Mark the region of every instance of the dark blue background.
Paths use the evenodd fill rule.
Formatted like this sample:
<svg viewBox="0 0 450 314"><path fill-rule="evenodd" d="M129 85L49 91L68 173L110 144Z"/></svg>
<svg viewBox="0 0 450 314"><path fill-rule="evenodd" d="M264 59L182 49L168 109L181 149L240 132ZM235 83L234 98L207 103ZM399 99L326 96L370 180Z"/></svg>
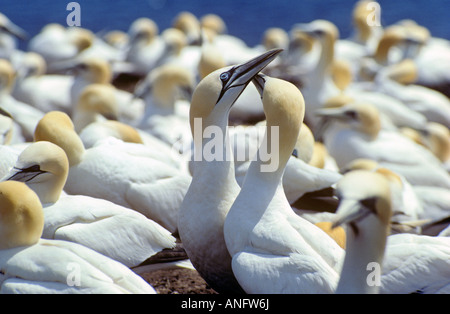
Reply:
<svg viewBox="0 0 450 314"><path fill-rule="evenodd" d="M171 26L173 19L179 11L187 10L199 17L208 13L215 13L221 15L227 24L229 33L243 39L251 46L258 44L265 29L276 26L289 30L294 23L305 22L320 18L332 21L340 28L342 38L349 36L352 27L350 18L352 9L356 1L350 0L220 0L119 0L78 0L81 7L81 26L95 31L110 30L114 29L127 30L131 22L138 17L147 16L156 21L162 30ZM378 0L383 9L382 16L382 25L389 25L401 19L410 18L429 28L434 36L450 39L450 0ZM65 9L70 1L62 0L0 0L0 11L6 15L14 22L26 30L30 36L37 34L44 24L55 22L66 25L66 17L70 12Z"/></svg>

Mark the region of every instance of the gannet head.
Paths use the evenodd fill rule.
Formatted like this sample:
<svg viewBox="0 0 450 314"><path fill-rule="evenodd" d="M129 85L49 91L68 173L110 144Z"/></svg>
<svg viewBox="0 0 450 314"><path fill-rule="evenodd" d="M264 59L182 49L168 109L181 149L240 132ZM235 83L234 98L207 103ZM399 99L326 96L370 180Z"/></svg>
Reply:
<svg viewBox="0 0 450 314"><path fill-rule="evenodd" d="M128 33L131 45L146 45L152 42L154 38L158 35L159 29L156 23L152 20L148 18L139 18L133 22L130 26Z"/></svg>
<svg viewBox="0 0 450 314"><path fill-rule="evenodd" d="M129 42L129 37L127 33L123 31L118 30L114 30L106 33L103 37L106 42L107 43L112 46L120 49L121 48L126 47L126 46Z"/></svg>
<svg viewBox="0 0 450 314"><path fill-rule="evenodd" d="M190 110L190 116L191 130L194 131L194 119L199 118L203 120L203 126L210 124L218 124L217 119L222 122L224 118L228 123L228 114L232 106L253 78L257 74L269 64L283 50L271 50L243 64L224 68L214 71L203 79L197 86L193 95Z"/></svg>
<svg viewBox="0 0 450 314"><path fill-rule="evenodd" d="M264 46L266 50L277 49L287 49L289 45L289 36L286 31L280 28L269 28L264 32L263 39L263 46Z"/></svg>
<svg viewBox="0 0 450 314"><path fill-rule="evenodd" d="M13 67L10 62L4 59L0 59L0 93L4 92L9 93L12 89L14 85L16 78L16 73Z"/></svg>
<svg viewBox="0 0 450 314"><path fill-rule="evenodd" d="M375 217L377 222L386 228L386 237L389 229L392 212L392 202L390 185L385 176L379 173L365 170L356 170L345 174L341 180L337 183L336 193L340 201L336 214L338 218L334 221L333 226L338 226L344 224L349 224L356 237L362 230L370 232L372 227L364 225L368 217Z"/></svg>
<svg viewBox="0 0 450 314"><path fill-rule="evenodd" d="M5 14L0 13L0 33L4 32L14 36L20 39L25 40L28 38L27 33L21 28L15 24L8 18L4 15Z"/></svg>
<svg viewBox="0 0 450 314"><path fill-rule="evenodd" d="M372 0L362 0L357 2L353 10L353 23L358 31L359 40L362 42L366 42L369 38L372 33L373 28L368 21L369 15L373 13L373 8L371 5L375 2Z"/></svg>
<svg viewBox="0 0 450 314"><path fill-rule="evenodd" d="M64 150L68 158L70 167L79 164L82 160L84 156L85 150L83 143L74 128L73 122L66 113L58 111L52 111L44 115L35 128L34 139L36 141L47 141L56 144Z"/></svg>
<svg viewBox="0 0 450 314"><path fill-rule="evenodd" d="M383 34L379 41L377 48L374 55L374 59L380 64L384 64L388 61L389 53L392 47L400 44L405 41L409 37L404 27L397 25L392 25L384 30Z"/></svg>
<svg viewBox="0 0 450 314"><path fill-rule="evenodd" d="M306 33L300 29L299 30L293 29L291 32L291 36L289 46L289 54L295 53L299 53L301 55L311 52L314 46L314 38Z"/></svg>
<svg viewBox="0 0 450 314"><path fill-rule="evenodd" d="M66 30L66 32L68 37L71 41L77 48L79 53L80 52L92 46L93 42L94 42L95 36L90 30L84 28L78 27L71 27Z"/></svg>
<svg viewBox="0 0 450 314"><path fill-rule="evenodd" d="M216 46L212 45L202 45L201 55L198 67L199 76L203 79L204 78L211 73L219 69L226 67L226 62L221 51Z"/></svg>
<svg viewBox="0 0 450 314"><path fill-rule="evenodd" d="M318 19L307 24L297 24L294 28L298 31L302 31L307 34L313 37L321 42L334 43L340 36L338 28L331 22L326 20L322 20Z"/></svg>
<svg viewBox="0 0 450 314"><path fill-rule="evenodd" d="M12 116L7 112L0 107L0 145L7 145L11 143L14 127L14 121Z"/></svg>
<svg viewBox="0 0 450 314"><path fill-rule="evenodd" d="M279 128L279 151L280 165L284 165L287 160L291 155L297 142L299 136L305 113L305 104L303 96L299 89L291 83L283 80L267 76L262 74L257 74L253 80L253 82L261 96L266 117L267 130L274 126Z"/></svg>
<svg viewBox="0 0 450 314"><path fill-rule="evenodd" d="M92 84L84 88L79 98L77 106L77 110L84 111L82 112L97 113L102 115L106 118L110 120L117 120L119 115L117 101L115 94L115 89L112 85L98 84Z"/></svg>
<svg viewBox="0 0 450 314"><path fill-rule="evenodd" d="M429 122L423 130L419 130L421 142L432 151L435 156L438 157L441 162L447 162L450 158L450 130L445 126L441 124L433 122Z"/></svg>
<svg viewBox="0 0 450 314"><path fill-rule="evenodd" d="M172 26L184 32L188 40L188 44L199 44L201 37L201 26L200 22L195 15L189 12L185 11L178 14L175 18Z"/></svg>
<svg viewBox="0 0 450 314"><path fill-rule="evenodd" d="M63 149L52 143L44 141L40 141L31 144L20 154L16 163L9 173L4 177L8 180L18 181L26 183L39 197L42 204L55 203L59 198L68 177L69 165L68 159Z"/></svg>
<svg viewBox="0 0 450 314"><path fill-rule="evenodd" d="M112 80L112 72L110 64L106 60L99 58L87 58L82 60L76 64L73 69L78 77L80 77L90 83L107 84Z"/></svg>
<svg viewBox="0 0 450 314"><path fill-rule="evenodd" d="M195 87L194 78L190 71L174 64L167 64L159 67L152 71L150 79L150 88L156 104L163 106L174 106L175 101L178 99L185 99L190 100Z"/></svg>
<svg viewBox="0 0 450 314"><path fill-rule="evenodd" d="M38 242L42 234L44 225L44 215L42 205L37 195L22 182L8 181L0 182L0 250L32 245Z"/></svg>
<svg viewBox="0 0 450 314"><path fill-rule="evenodd" d="M373 139L377 137L381 129L381 123L379 111L376 107L370 104L351 103L341 107L335 108L324 108L316 111L316 115L329 119L334 119L346 123L351 128L368 136Z"/></svg>
<svg viewBox="0 0 450 314"><path fill-rule="evenodd" d="M47 71L47 65L45 59L41 55L34 52L28 52L24 54L22 61L18 70L19 76L24 77L39 76L44 75Z"/></svg>
<svg viewBox="0 0 450 314"><path fill-rule="evenodd" d="M335 59L331 65L331 69L330 69L333 80L336 86L342 91L344 91L350 84L353 80L353 75L351 67L351 65L348 61L344 60L337 60Z"/></svg>
<svg viewBox="0 0 450 314"><path fill-rule="evenodd" d="M216 34L223 34L227 32L227 28L225 23L221 17L215 14L208 14L204 16L200 19L201 28L205 28L211 30Z"/></svg>
<svg viewBox="0 0 450 314"><path fill-rule="evenodd" d="M165 52L169 55L178 56L182 53L181 52L187 45L188 44L186 36L181 30L174 28L169 28L165 30L164 30L161 36L165 43L166 47L165 48Z"/></svg>

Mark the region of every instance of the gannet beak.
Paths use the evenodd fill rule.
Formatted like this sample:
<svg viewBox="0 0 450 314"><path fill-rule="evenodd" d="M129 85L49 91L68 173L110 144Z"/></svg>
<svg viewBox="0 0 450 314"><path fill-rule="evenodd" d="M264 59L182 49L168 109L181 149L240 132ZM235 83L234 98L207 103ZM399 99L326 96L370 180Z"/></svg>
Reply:
<svg viewBox="0 0 450 314"><path fill-rule="evenodd" d="M364 218L371 213L369 209L362 205L358 200L344 199L340 203L336 213L337 217L333 223L331 228L335 228L344 224L353 223L351 222L356 222Z"/></svg>
<svg viewBox="0 0 450 314"><path fill-rule="evenodd" d="M267 76L261 73L260 73L256 75L252 81L259 93L262 99Z"/></svg>
<svg viewBox="0 0 450 314"><path fill-rule="evenodd" d="M242 90L249 84L252 79L270 63L274 60L277 55L283 51L283 49L273 49L243 64L235 66L226 72L222 73L220 78L223 83L223 87L221 93L217 102L219 102L225 92L232 88L241 86L245 87Z"/></svg>
<svg viewBox="0 0 450 314"><path fill-rule="evenodd" d="M342 120L346 120L351 117L346 115L346 111L342 108L323 108L315 111L315 115L325 118L332 118Z"/></svg>
<svg viewBox="0 0 450 314"><path fill-rule="evenodd" d="M27 33L21 28L10 21L9 21L4 25L3 29L10 34L22 40L26 40L28 37Z"/></svg>
<svg viewBox="0 0 450 314"><path fill-rule="evenodd" d="M24 169L15 167L9 172L2 181L13 181L28 182L32 180L38 176L47 172L40 170L40 169L39 165L35 165Z"/></svg>

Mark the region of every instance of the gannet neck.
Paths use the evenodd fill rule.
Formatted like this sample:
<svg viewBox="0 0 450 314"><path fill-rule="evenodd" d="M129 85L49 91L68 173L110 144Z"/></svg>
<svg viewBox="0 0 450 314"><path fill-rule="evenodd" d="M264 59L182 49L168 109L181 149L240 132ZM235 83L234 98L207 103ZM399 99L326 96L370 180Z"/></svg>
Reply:
<svg viewBox="0 0 450 314"><path fill-rule="evenodd" d="M346 247L346 253L340 279L336 293L378 293L379 285L374 284L367 279L373 266L378 269L380 277L387 237L390 231L390 221L392 214L392 203L389 183L382 174L360 170L348 173L337 183L337 193L340 203L337 213L337 219L333 225L349 224Z"/></svg>
<svg viewBox="0 0 450 314"><path fill-rule="evenodd" d="M6 177L9 180L20 181L26 183L39 197L42 204L47 204L54 203L59 199L68 176L69 166L68 159L63 149L52 143L44 141L38 141L30 145L20 154L14 167Z"/></svg>
<svg viewBox="0 0 450 314"><path fill-rule="evenodd" d="M83 89L78 100L77 107L73 114L73 120L75 127L75 131L80 132L85 127L91 123L96 122L100 119L117 120L119 115L119 110L115 93L115 89L112 85L98 84L91 84Z"/></svg>
<svg viewBox="0 0 450 314"><path fill-rule="evenodd" d="M215 289L219 291L238 293L242 291L234 276L231 266L231 257L226 246L223 232L223 228L226 216L239 192L239 187L235 179L234 162L227 131L228 117L231 107L254 77L258 73L273 60L280 50L270 51L243 64L214 71L202 80L195 89L192 99L190 110L190 121L194 142L194 161L200 157L200 161L196 162L193 174L193 178L179 211L179 233L190 259L203 278ZM223 150L209 161L207 155L197 155L200 149L200 154L208 153L207 146L215 135L214 142L220 141L213 149L218 150ZM206 133L209 127L214 134Z"/></svg>
<svg viewBox="0 0 450 314"><path fill-rule="evenodd" d="M155 104L160 107L168 110L174 113L176 100L182 98L182 92L189 94L188 97L191 96L194 84L193 78L188 70L175 65L167 64L169 65L164 65L155 70L155 76L151 83L152 87L152 96Z"/></svg>
<svg viewBox="0 0 450 314"><path fill-rule="evenodd" d="M61 147L65 152L68 158L70 167L78 164L83 160L85 153L84 145L76 132L73 124L69 116L63 112L53 111L46 114L39 122L36 127L34 137L34 141L49 141Z"/></svg>
<svg viewBox="0 0 450 314"><path fill-rule="evenodd" d="M353 76L351 68L351 66L348 61L340 60L334 60L331 65L330 69L331 73L331 75L335 84L341 91L345 91L350 84L353 80Z"/></svg>
<svg viewBox="0 0 450 314"><path fill-rule="evenodd" d="M368 22L368 18L370 13L372 13L372 10L370 10L370 5L374 1L366 0L361 0L363 1L358 1L354 8L353 13L353 23L356 28L357 32L357 38L359 42L366 45L368 41L371 37L373 33L373 28L376 26L371 26Z"/></svg>
<svg viewBox="0 0 450 314"><path fill-rule="evenodd" d="M0 182L0 250L17 247L33 245L38 242L42 234L44 223L44 215L42 206L37 195L31 189L27 187L25 183L13 181Z"/></svg>
<svg viewBox="0 0 450 314"><path fill-rule="evenodd" d="M305 112L305 106L303 96L298 88L294 85L285 81L265 76L259 76L253 81L263 85L262 99L264 110L266 117L266 133L262 143L267 148L277 147L279 151L273 153L272 157L278 159L276 172L281 175L284 170L286 164L293 152L298 138L303 121ZM262 161L261 156L257 156L256 163L250 167L257 167L266 166L271 163L275 160ZM276 143L271 142L276 141Z"/></svg>
<svg viewBox="0 0 450 314"><path fill-rule="evenodd" d="M405 38L404 31L401 27L392 26L385 30L385 31L379 42L376 50L374 55L374 59L380 64L384 65L388 63L388 59L391 48L398 44Z"/></svg>

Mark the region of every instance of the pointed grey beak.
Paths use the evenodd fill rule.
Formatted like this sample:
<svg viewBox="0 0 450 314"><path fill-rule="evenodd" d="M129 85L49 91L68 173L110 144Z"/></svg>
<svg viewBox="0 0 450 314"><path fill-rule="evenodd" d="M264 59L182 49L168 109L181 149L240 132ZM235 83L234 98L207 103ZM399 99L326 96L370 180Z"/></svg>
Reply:
<svg viewBox="0 0 450 314"><path fill-rule="evenodd" d="M34 166L23 169L15 167L2 179L5 181L13 180L12 181L28 182L32 180L41 174L46 173L45 171L40 170L39 164Z"/></svg>
<svg viewBox="0 0 450 314"><path fill-rule="evenodd" d="M364 218L371 212L363 206L356 200L342 200L340 203L338 208L336 212L336 219L332 225L332 229L343 224L347 224L353 222L358 221Z"/></svg>
<svg viewBox="0 0 450 314"><path fill-rule="evenodd" d="M226 72L222 73L221 78L223 85L222 91L217 102L222 98L226 91L234 87L243 86L247 86L253 78L269 64L274 60L277 55L283 51L283 49L273 49L243 64L235 66Z"/></svg>

